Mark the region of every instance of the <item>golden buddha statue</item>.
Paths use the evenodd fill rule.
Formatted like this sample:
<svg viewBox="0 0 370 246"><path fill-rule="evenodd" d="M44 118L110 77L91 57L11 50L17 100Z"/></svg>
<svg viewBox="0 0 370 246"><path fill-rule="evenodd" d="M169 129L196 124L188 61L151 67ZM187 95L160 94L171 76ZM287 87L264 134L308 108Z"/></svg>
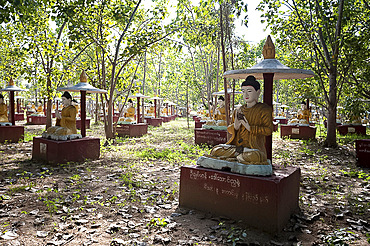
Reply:
<svg viewBox="0 0 370 246"><path fill-rule="evenodd" d="M42 136L46 138L51 138L57 140L65 140L79 138L83 137L79 134L77 134L76 121L76 116L77 112L76 108L72 104L72 97L69 92L65 91L61 98L62 100L63 108L61 112L57 111L55 112L56 120L56 126L49 127L46 132L44 132Z"/></svg>
<svg viewBox="0 0 370 246"><path fill-rule="evenodd" d="M226 120L226 113L225 104L225 100L223 96L220 96L218 99L218 107L216 109L215 116L215 120Z"/></svg>
<svg viewBox="0 0 370 246"><path fill-rule="evenodd" d="M122 124L131 124L135 123L135 107L133 107L133 102L130 98L127 102L128 103L128 107L126 108L124 113L124 117L119 118L118 122Z"/></svg>
<svg viewBox="0 0 370 246"><path fill-rule="evenodd" d="M2 94L0 94L0 122L9 122L8 117L8 112L7 114L8 109L6 104L4 102L4 98Z"/></svg>
<svg viewBox="0 0 370 246"><path fill-rule="evenodd" d="M152 102L149 102L150 106L148 110L147 111L148 116L153 117L155 117L155 107L154 107Z"/></svg>
<svg viewBox="0 0 370 246"><path fill-rule="evenodd" d="M162 107L161 114L164 116L168 116L168 110L165 104L163 104L163 109Z"/></svg>
<svg viewBox="0 0 370 246"><path fill-rule="evenodd" d="M36 111L38 114L43 114L44 113L43 110L42 102L40 100L39 103L38 107Z"/></svg>
<svg viewBox="0 0 370 246"><path fill-rule="evenodd" d="M273 131L272 108L266 104L257 102L260 94L260 85L254 76L248 76L241 86L243 94L246 104L234 110L231 123L227 129L232 136L226 144L221 144L214 147L208 157L229 161L235 161L243 164L268 165L268 164L265 146L265 136L271 135Z"/></svg>
<svg viewBox="0 0 370 246"><path fill-rule="evenodd" d="M301 108L302 109L298 110L297 114L297 118L298 118L300 124L309 124L309 120L311 116L310 110L307 107L306 103L302 101L301 104Z"/></svg>

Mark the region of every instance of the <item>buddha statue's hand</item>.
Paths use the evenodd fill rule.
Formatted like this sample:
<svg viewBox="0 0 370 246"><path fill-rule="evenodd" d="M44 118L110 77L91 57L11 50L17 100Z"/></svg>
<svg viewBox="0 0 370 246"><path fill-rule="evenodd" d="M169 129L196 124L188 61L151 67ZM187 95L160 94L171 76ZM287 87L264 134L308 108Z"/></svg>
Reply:
<svg viewBox="0 0 370 246"><path fill-rule="evenodd" d="M61 116L59 111L55 111L55 114L56 118L61 119Z"/></svg>

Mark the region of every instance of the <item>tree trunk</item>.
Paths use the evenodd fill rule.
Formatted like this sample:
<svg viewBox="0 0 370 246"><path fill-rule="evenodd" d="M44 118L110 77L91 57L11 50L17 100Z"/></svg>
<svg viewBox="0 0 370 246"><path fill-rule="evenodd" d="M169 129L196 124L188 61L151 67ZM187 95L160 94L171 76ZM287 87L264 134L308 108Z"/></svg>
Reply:
<svg viewBox="0 0 370 246"><path fill-rule="evenodd" d="M106 132L106 138L108 139L112 139L114 138L113 131L113 97L111 94L108 103L107 123Z"/></svg>
<svg viewBox="0 0 370 246"><path fill-rule="evenodd" d="M48 98L46 112L46 129L47 129L52 126L52 118L51 111L52 107L51 94L51 85L50 72L47 77L47 94Z"/></svg>
<svg viewBox="0 0 370 246"><path fill-rule="evenodd" d="M337 100L336 102L337 94L336 75L335 73L333 74L329 74L329 96L328 109L327 130L327 136L325 145L329 147L335 147L337 146L336 139L336 112Z"/></svg>

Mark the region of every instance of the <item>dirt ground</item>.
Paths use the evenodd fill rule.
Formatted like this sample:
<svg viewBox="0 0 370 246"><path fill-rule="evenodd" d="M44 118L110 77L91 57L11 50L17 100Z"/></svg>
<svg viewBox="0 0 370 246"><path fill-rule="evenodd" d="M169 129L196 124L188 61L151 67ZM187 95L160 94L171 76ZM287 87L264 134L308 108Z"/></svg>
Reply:
<svg viewBox="0 0 370 246"><path fill-rule="evenodd" d="M321 138L316 141L308 141L281 139L278 133L273 134L273 164L300 167L301 171L300 202L300 212L292 216L290 221L280 233L270 234L248 227L242 222L198 211L180 208L178 204L180 176L180 167L184 165L195 165L196 158L210 151L207 147L194 145L194 123L191 119L189 129L186 119L178 119L156 128L149 127L148 134L139 138L118 138L113 141L105 141L102 125L92 125L87 135L101 137L100 156L99 160L53 165L32 160L32 136L41 136L44 126L25 126L25 142L0 145L0 222L1 228L0 245L201 245L368 245L370 240L370 170L357 167L353 139L341 140L338 148L333 149L321 147Z"/></svg>

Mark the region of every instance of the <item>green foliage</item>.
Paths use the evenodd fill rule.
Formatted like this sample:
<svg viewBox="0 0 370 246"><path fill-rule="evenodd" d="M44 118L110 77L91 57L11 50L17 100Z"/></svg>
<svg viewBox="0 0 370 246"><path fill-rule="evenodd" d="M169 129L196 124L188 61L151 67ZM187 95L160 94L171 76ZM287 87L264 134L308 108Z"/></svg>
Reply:
<svg viewBox="0 0 370 246"><path fill-rule="evenodd" d="M358 178L366 181L370 181L370 174L367 173L360 170L349 170L351 171L340 170L341 173L350 177L354 178Z"/></svg>
<svg viewBox="0 0 370 246"><path fill-rule="evenodd" d="M164 218L155 218L151 219L149 223L148 222L146 226L150 229L164 227L168 224L167 223Z"/></svg>

